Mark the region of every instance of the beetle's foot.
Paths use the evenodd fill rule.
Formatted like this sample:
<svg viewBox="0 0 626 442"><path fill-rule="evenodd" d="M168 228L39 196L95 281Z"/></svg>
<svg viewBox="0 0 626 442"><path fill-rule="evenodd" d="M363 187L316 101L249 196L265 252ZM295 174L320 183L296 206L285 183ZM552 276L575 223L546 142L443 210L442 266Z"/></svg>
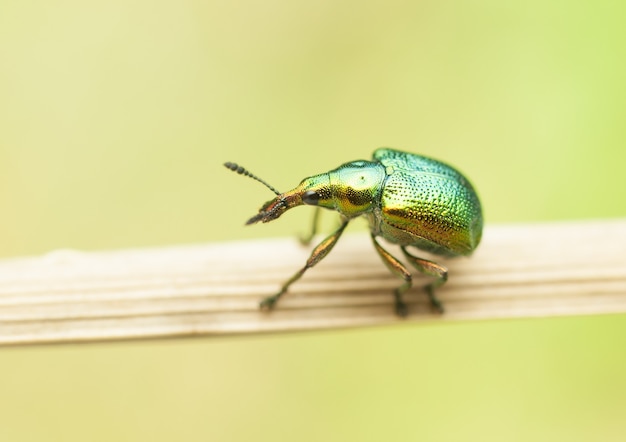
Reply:
<svg viewBox="0 0 626 442"><path fill-rule="evenodd" d="M314 237L314 235L309 235L305 236L303 235L299 235L298 238L301 245L305 247L310 245L312 240Z"/></svg>
<svg viewBox="0 0 626 442"><path fill-rule="evenodd" d="M270 296L262 300L259 305L259 308L264 311L272 311L279 298L278 294L273 296Z"/></svg>
<svg viewBox="0 0 626 442"><path fill-rule="evenodd" d="M443 305L439 299L435 296L433 288L430 286L426 286L425 288L430 301L431 307L432 310L437 313L442 314L445 312Z"/></svg>
<svg viewBox="0 0 626 442"><path fill-rule="evenodd" d="M445 313L445 310L442 303L438 301L434 302L431 302L431 306L432 310L436 313L441 314Z"/></svg>
<svg viewBox="0 0 626 442"><path fill-rule="evenodd" d="M397 300L396 299L395 308L395 312L398 317L403 318L407 317L408 315L408 306L403 301Z"/></svg>

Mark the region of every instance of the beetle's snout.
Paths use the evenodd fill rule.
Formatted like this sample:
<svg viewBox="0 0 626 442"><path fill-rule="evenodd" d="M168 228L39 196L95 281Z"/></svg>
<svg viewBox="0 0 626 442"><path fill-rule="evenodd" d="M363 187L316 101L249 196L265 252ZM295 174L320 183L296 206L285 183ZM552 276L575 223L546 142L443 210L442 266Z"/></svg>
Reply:
<svg viewBox="0 0 626 442"><path fill-rule="evenodd" d="M263 206L256 215L249 219L246 223L246 225L254 224L260 221L265 223L275 219L279 217L286 209L283 199L277 198L270 201L263 205Z"/></svg>
<svg viewBox="0 0 626 442"><path fill-rule="evenodd" d="M293 190L279 195L275 198L265 203L261 208L258 213L247 221L245 225L250 225L259 222L265 223L276 219L289 209L303 204L302 195L298 188Z"/></svg>

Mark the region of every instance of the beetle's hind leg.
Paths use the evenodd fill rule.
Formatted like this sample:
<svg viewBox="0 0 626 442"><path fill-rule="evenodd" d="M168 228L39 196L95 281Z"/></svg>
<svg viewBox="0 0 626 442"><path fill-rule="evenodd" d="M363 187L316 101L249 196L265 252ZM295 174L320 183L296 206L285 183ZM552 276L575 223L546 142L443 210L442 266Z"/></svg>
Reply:
<svg viewBox="0 0 626 442"><path fill-rule="evenodd" d="M408 252L405 246L402 246L401 248L406 258L417 270L426 275L436 277L437 279L431 283L425 286L425 289L430 301L432 307L440 313L444 312L443 304L441 302L435 295L434 290L444 284L448 278L448 269L432 261L417 257Z"/></svg>
<svg viewBox="0 0 626 442"><path fill-rule="evenodd" d="M403 279L404 283L394 291L395 301L395 310L397 315L401 317L407 316L408 312L408 308L402 297L405 292L412 287L412 278L411 273L407 270L405 266L388 252L379 244L374 235L371 235L372 240L376 250L389 270L396 276Z"/></svg>

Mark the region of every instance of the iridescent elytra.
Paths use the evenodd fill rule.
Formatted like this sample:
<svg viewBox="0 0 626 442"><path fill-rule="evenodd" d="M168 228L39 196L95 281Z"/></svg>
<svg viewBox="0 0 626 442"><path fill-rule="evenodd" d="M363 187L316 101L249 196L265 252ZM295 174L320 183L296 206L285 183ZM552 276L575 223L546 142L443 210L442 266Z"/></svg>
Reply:
<svg viewBox="0 0 626 442"><path fill-rule="evenodd" d="M277 293L264 299L260 304L261 309L270 310L293 283L325 257L337 242L349 222L356 217L363 216L368 220L374 248L392 273L404 281L394 292L396 315L403 317L409 312L402 295L412 286L412 276L405 265L383 248L377 238L381 237L390 242L399 245L407 261L420 272L436 279L424 288L434 310L443 313L443 306L435 294L434 290L448 280L448 269L433 261L421 258L408 251L406 247L412 247L441 256L468 256L475 250L481 240L483 225L481 205L475 190L468 180L452 166L431 158L389 148L380 148L374 151L372 160L359 160L346 163L333 170L306 178L292 190L282 193L235 163L224 163L227 168L261 182L275 193L276 197L263 205L257 214L248 220L246 224L271 221L278 218L287 210L300 205L310 205L340 212L341 226L316 246L304 266L285 282ZM310 239L316 231L317 210Z"/></svg>

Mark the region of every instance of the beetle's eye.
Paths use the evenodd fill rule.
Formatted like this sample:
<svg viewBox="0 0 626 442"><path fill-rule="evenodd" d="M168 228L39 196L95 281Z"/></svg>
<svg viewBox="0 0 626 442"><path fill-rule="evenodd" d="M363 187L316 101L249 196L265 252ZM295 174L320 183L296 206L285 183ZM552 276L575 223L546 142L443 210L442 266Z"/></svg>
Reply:
<svg viewBox="0 0 626 442"><path fill-rule="evenodd" d="M304 192L302 196L302 200L305 204L310 205L317 205L319 201L320 197L320 196L317 192L312 190L307 190L309 191Z"/></svg>

